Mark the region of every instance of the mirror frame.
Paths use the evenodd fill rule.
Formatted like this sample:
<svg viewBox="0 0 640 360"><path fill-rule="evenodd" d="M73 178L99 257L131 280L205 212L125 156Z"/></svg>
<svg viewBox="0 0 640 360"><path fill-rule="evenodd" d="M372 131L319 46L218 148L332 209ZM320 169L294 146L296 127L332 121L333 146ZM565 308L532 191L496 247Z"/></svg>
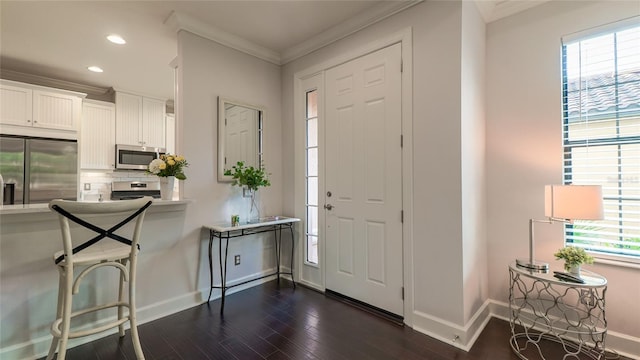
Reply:
<svg viewBox="0 0 640 360"><path fill-rule="evenodd" d="M232 176L224 176L225 169L226 147L225 124L225 117L226 105L230 104L240 106L258 111L257 138L257 147L258 151L256 155L257 165L262 168L263 162L263 127L265 115L265 112L263 107L219 96L218 99L218 153L218 175L217 173L218 182L229 182L233 181Z"/></svg>

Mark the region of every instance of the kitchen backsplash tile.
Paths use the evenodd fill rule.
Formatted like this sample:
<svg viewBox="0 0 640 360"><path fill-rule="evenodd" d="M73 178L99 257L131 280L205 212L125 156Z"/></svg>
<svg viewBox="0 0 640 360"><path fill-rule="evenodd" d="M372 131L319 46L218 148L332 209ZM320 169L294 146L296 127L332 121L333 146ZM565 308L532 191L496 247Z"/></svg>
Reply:
<svg viewBox="0 0 640 360"><path fill-rule="evenodd" d="M80 200L89 201L95 201L99 199L101 194L103 199L107 200L110 199L111 191L111 183L115 181L157 181L157 176L140 171L81 171L80 176ZM89 184L90 190L85 190L85 184Z"/></svg>

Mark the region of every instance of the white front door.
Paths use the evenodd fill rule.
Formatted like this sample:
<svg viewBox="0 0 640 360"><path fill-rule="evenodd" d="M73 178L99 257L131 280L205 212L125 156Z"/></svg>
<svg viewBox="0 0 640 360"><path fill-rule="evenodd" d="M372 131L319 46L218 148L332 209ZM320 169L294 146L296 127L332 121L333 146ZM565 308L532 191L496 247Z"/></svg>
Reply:
<svg viewBox="0 0 640 360"><path fill-rule="evenodd" d="M326 288L341 294L398 315L403 316L402 204L401 99L401 44L396 44L325 71L326 90L325 179Z"/></svg>

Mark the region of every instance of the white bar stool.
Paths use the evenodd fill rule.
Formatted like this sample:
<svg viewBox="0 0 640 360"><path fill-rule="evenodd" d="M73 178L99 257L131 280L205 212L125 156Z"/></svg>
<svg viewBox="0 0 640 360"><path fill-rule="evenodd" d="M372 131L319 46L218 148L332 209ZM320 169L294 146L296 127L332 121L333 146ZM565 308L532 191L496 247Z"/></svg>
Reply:
<svg viewBox="0 0 640 360"><path fill-rule="evenodd" d="M62 233L63 249L53 255L59 274L59 283L57 313L56 318L51 327L53 338L47 359L53 359L57 348L59 360L65 359L68 339L92 335L119 326L119 336L125 336L124 324L129 321L132 341L137 359L144 359L137 331L135 296L137 255L139 251L139 240L145 213L153 200L150 196L138 199L101 203L80 202L61 200L52 200L49 205L50 209L58 213ZM112 266L120 271L120 277L117 301L72 312L72 296L78 293L81 280L91 271L104 266ZM76 316L116 307L119 316L115 321L90 329L85 329L72 332L70 328L71 319ZM73 248L70 221L96 232L96 236ZM95 214L102 215L119 215L123 219L108 229L103 229L85 220L87 216ZM135 219L132 237L128 239L115 233L119 229ZM124 281L129 282L128 301L124 301ZM84 267L75 278L74 269L77 265ZM128 316L123 315L125 306L129 309Z"/></svg>

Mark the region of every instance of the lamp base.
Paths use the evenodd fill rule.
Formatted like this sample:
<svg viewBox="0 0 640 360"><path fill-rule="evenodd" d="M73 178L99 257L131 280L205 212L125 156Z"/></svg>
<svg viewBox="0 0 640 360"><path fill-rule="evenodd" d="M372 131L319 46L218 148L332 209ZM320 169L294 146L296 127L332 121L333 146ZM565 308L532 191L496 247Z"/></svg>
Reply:
<svg viewBox="0 0 640 360"><path fill-rule="evenodd" d="M516 261L516 265L520 267L526 268L531 270L540 271L548 271L549 269L549 265L548 263L540 262L535 260L534 259L532 263L529 259L517 259Z"/></svg>

